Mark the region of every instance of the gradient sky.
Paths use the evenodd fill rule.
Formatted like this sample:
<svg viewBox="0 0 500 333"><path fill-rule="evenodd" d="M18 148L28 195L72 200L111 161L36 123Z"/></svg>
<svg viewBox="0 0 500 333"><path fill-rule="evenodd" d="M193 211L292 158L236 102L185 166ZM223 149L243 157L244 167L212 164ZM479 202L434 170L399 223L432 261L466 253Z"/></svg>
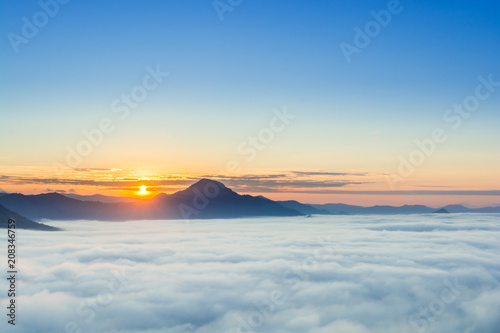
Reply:
<svg viewBox="0 0 500 333"><path fill-rule="evenodd" d="M480 76L500 82L500 3L496 1L401 1L389 23L347 62L340 47L342 42L354 45L355 27L362 29L373 19L370 11L388 10L388 1L286 1L260 0L244 1L225 12L221 21L212 1L72 1L60 6L58 12L15 52L10 40L14 34L22 36L24 17L31 22L42 9L37 1L1 1L1 56L0 189L9 192L40 193L48 190L130 195L142 183L152 191L170 192L184 187L200 177L215 177L240 192L265 195L277 199L295 199L311 202L339 202L363 204L400 203L491 205L500 203L500 86L455 128L442 118L447 110L475 93ZM142 83L149 66L170 73L124 120L112 110L112 103ZM111 120L115 129L77 165L56 173L52 163L65 164L68 146L74 149L85 137L81 131L95 129L105 117ZM414 141L428 139L435 127L443 130L447 138L409 175L389 185L386 174L399 175L400 156L407 160L417 147ZM249 148L248 138L269 127L277 111L285 109L295 117L249 161L250 154L242 154L240 147ZM241 169L231 172L226 166L232 160Z"/></svg>

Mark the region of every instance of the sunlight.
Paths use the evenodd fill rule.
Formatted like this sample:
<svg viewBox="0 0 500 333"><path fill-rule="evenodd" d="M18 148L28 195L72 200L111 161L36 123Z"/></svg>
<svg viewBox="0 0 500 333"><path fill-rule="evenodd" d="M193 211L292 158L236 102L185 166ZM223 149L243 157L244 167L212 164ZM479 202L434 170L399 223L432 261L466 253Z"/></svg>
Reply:
<svg viewBox="0 0 500 333"><path fill-rule="evenodd" d="M145 195L149 193L147 190L147 187L144 185L143 185L139 187L139 191L136 192L140 195Z"/></svg>

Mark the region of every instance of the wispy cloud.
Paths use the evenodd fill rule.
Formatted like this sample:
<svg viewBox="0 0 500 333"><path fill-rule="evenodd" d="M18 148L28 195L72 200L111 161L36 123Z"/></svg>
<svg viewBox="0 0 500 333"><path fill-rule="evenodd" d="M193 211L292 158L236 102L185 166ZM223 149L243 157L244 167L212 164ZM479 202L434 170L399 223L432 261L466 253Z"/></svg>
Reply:
<svg viewBox="0 0 500 333"><path fill-rule="evenodd" d="M367 195L467 195L474 196L478 195L485 196L500 196L500 190L490 190L488 191L474 190L417 190L413 191L409 190L382 191L369 191L351 190L347 191L343 190L319 190L311 193L340 194L351 195L358 195L362 194Z"/></svg>
<svg viewBox="0 0 500 333"><path fill-rule="evenodd" d="M80 172L101 172L106 171L111 172L120 171L123 169L115 168L110 168L112 169L106 168L74 168L73 170Z"/></svg>
<svg viewBox="0 0 500 333"><path fill-rule="evenodd" d="M100 188L108 190L120 190L135 191L139 185L146 184L151 191L172 192L185 188L202 178L211 178L222 182L237 192L252 193L295 193L318 194L367 195L452 195L485 196L500 196L500 190L476 190L452 189L448 186L414 186L415 190L364 190L362 185L373 185L384 181L381 174L372 174L364 172L357 172L293 171L270 173L237 175L207 174L195 176L179 175L152 175L145 177L128 174L117 168L85 168L76 170L72 173L67 173L68 177L62 178L10 175L0 175L0 183L22 185L28 184L49 186L50 191L63 191L59 189L51 189L52 186L63 185L75 187L82 186ZM423 190L417 188L437 188Z"/></svg>
<svg viewBox="0 0 500 333"><path fill-rule="evenodd" d="M358 173L338 172L323 172L319 171L313 172L295 171L291 171L291 173L296 175L299 176L365 176L369 174L367 173Z"/></svg>
<svg viewBox="0 0 500 333"><path fill-rule="evenodd" d="M152 180L145 180L130 178L123 179L119 178L112 178L107 180L91 179L80 179L58 178L47 178L6 176L2 179L5 183L14 184L42 184L65 185L72 185L104 187L125 187L135 185L146 182L153 185L167 185L178 186L191 184L197 178L189 179L174 179Z"/></svg>

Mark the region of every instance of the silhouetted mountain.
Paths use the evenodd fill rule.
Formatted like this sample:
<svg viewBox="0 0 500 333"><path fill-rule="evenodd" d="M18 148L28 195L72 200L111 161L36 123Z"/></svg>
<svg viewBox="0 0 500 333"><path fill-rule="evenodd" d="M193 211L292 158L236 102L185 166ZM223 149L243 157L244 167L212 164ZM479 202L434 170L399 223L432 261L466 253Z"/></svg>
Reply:
<svg viewBox="0 0 500 333"><path fill-rule="evenodd" d="M291 216L304 215L297 211L284 207L277 203L269 199L246 195L240 195L228 188L223 184L219 182L207 179L202 179L185 190L179 191L163 199L170 204L176 206L179 210L183 218L231 218L242 217L265 216Z"/></svg>
<svg viewBox="0 0 500 333"><path fill-rule="evenodd" d="M433 213L438 214L447 214L450 212L444 208L440 208L442 209L439 209L433 212Z"/></svg>
<svg viewBox="0 0 500 333"><path fill-rule="evenodd" d="M8 209L1 205L0 206L0 228L7 228L8 224L8 220L11 219L15 220L15 225L16 229L27 229L49 231L55 231L60 229L43 224L32 221L21 215Z"/></svg>
<svg viewBox="0 0 500 333"><path fill-rule="evenodd" d="M301 213L309 215L314 214L319 214L326 215L331 214L330 212L324 209L319 209L307 204L304 204L294 200L289 200L287 201L275 201L278 203L283 206L287 208L293 209L300 212Z"/></svg>
<svg viewBox="0 0 500 333"><path fill-rule="evenodd" d="M161 194L151 199L125 203L107 203L92 201L83 201L70 198L57 193L51 193L36 195L10 194L0 197L0 204L15 211L22 211L25 216L32 219L73 220L81 219L121 221L127 220L162 219L185 219L232 218L266 216L297 216L303 214L295 210L284 207L273 201L248 195L240 195L226 187L222 183L206 179L202 179L184 190L175 193L171 195Z"/></svg>

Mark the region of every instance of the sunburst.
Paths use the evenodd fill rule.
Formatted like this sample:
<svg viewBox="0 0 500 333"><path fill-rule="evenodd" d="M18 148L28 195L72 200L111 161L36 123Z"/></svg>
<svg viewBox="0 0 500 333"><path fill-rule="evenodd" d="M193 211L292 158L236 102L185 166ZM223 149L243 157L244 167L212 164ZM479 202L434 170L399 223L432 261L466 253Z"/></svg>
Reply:
<svg viewBox="0 0 500 333"><path fill-rule="evenodd" d="M150 192L148 191L147 190L147 186L143 185L139 186L139 191L137 191L137 194L142 195L146 195Z"/></svg>

